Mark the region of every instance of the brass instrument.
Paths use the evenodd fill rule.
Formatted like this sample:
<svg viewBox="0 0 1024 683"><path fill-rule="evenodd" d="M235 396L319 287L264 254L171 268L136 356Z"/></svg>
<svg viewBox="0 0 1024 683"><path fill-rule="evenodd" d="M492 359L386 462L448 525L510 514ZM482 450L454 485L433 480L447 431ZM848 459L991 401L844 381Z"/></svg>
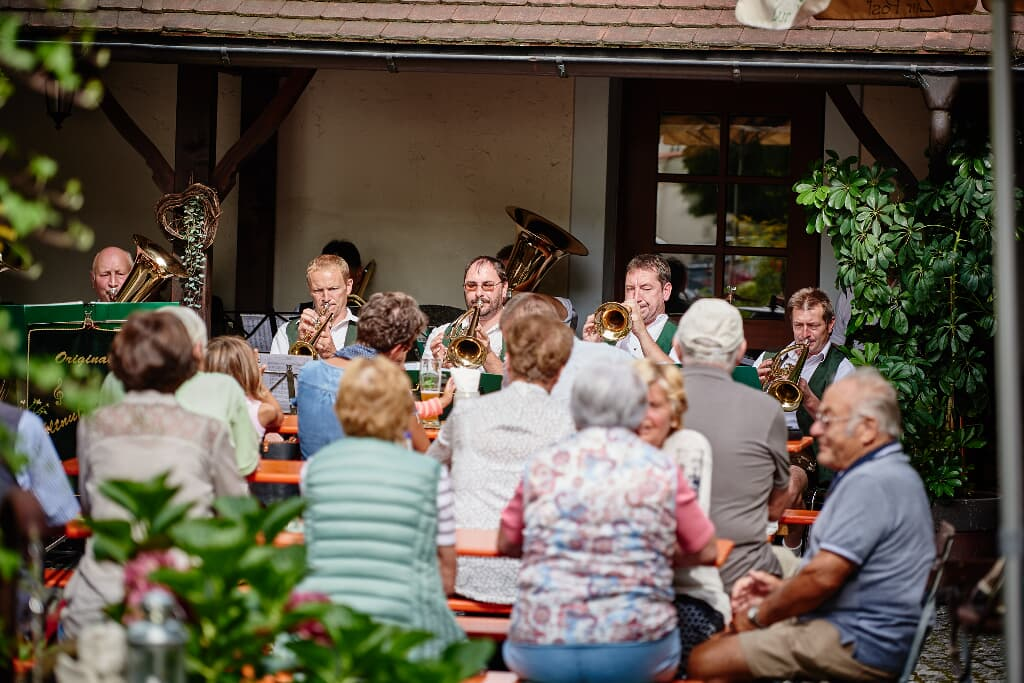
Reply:
<svg viewBox="0 0 1024 683"><path fill-rule="evenodd" d="M594 313L594 329L603 341L613 343L625 338L630 332L632 326L630 309L623 304L616 302L607 302L600 305Z"/></svg>
<svg viewBox="0 0 1024 683"><path fill-rule="evenodd" d="M326 302L321 309L319 313L319 320L314 330L309 334L304 337L298 339L288 348L288 355L315 357L319 355L314 345L327 327L333 320L334 314L331 308L330 302Z"/></svg>
<svg viewBox="0 0 1024 683"><path fill-rule="evenodd" d="M365 296L368 285L376 270L376 264L375 259L371 259L363 269L359 281L354 283L354 287L347 300L348 307L352 309L357 309L362 307L366 302Z"/></svg>
<svg viewBox="0 0 1024 683"><path fill-rule="evenodd" d="M768 376L764 383L764 391L777 400L785 412L795 411L801 405L803 398L803 393L799 386L800 377L810 346L805 342L794 342L786 347L774 357ZM786 358L791 351L797 351L797 362L783 365Z"/></svg>
<svg viewBox="0 0 1024 683"><path fill-rule="evenodd" d="M143 301L158 290L164 281L172 277L186 278L189 274L179 260L173 255L142 235L134 234L132 238L138 248L138 252L131 270L120 287L111 298L111 302L134 303Z"/></svg>
<svg viewBox="0 0 1024 683"><path fill-rule="evenodd" d="M480 305L476 304L472 308L461 315L450 325L444 336L447 347L446 360L453 366L468 368L482 367L487 354L487 350L483 343L475 337L479 321L480 311Z"/></svg>
<svg viewBox="0 0 1024 683"><path fill-rule="evenodd" d="M506 269L509 297L515 292L533 291L544 276L556 262L568 254L585 256L590 252L577 238L557 225L533 212L518 207L508 206L505 211L516 224L516 236Z"/></svg>

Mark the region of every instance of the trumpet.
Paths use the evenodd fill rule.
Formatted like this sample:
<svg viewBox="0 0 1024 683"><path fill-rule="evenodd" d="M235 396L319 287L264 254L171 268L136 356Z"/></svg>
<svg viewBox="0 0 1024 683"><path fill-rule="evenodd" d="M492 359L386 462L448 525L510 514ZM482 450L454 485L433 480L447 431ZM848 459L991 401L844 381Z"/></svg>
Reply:
<svg viewBox="0 0 1024 683"><path fill-rule="evenodd" d="M800 377L810 346L805 342L794 342L786 347L775 356L764 385L764 391L778 401L785 412L792 412L799 408L803 399L803 393L799 386ZM798 353L796 363L783 364L788 354L794 350Z"/></svg>
<svg viewBox="0 0 1024 683"><path fill-rule="evenodd" d="M450 325L444 336L444 341L447 346L446 359L450 364L458 367L473 368L482 366L487 354L487 349L475 336L479 321L480 311L480 304L476 303L470 310L463 314Z"/></svg>
<svg viewBox="0 0 1024 683"><path fill-rule="evenodd" d="M628 307L618 302L607 302L600 305L594 313L594 324L595 330L604 342L614 343L624 338L631 332L631 313Z"/></svg>
<svg viewBox="0 0 1024 683"><path fill-rule="evenodd" d="M331 302L327 301L323 306L319 314L319 320L314 330L309 334L297 340L288 348L288 355L316 357L319 355L314 346L323 332L333 319L334 313L331 307Z"/></svg>

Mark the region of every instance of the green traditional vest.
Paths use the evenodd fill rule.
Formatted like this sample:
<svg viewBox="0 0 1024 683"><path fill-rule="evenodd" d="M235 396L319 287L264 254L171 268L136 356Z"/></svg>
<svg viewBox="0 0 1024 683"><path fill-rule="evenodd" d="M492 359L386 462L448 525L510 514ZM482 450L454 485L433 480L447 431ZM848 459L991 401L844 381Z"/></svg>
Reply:
<svg viewBox="0 0 1024 683"><path fill-rule="evenodd" d="M672 350L674 335L678 326L669 320L665 324L661 333L656 341L657 346L666 354L670 354Z"/></svg>
<svg viewBox="0 0 1024 683"><path fill-rule="evenodd" d="M416 657L436 656L448 645L465 637L447 606L437 561L437 486L441 468L436 461L388 442L368 438L348 437L323 448L307 464L304 496L309 500L304 522L309 573L301 589L325 593L334 603L345 604L376 619L434 633L436 637L415 650Z"/></svg>
<svg viewBox="0 0 1024 683"><path fill-rule="evenodd" d="M289 322L286 327L286 334L289 347L297 341L298 337L298 317ZM349 346L355 342L357 334L357 321L350 320L347 328L344 342L344 346Z"/></svg>

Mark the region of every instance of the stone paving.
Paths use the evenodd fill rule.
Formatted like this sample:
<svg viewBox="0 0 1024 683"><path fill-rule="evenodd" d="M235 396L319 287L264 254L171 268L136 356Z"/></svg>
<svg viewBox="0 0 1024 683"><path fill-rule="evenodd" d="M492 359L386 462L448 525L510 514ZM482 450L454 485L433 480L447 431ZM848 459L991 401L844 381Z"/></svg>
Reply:
<svg viewBox="0 0 1024 683"><path fill-rule="evenodd" d="M954 683L958 680L955 666L947 652L950 629L948 608L940 607L937 612L935 627L925 644L920 660L912 680L924 683ZM980 635L974 646L972 665L973 680L977 683L992 683L1005 680L1004 639L1002 634Z"/></svg>

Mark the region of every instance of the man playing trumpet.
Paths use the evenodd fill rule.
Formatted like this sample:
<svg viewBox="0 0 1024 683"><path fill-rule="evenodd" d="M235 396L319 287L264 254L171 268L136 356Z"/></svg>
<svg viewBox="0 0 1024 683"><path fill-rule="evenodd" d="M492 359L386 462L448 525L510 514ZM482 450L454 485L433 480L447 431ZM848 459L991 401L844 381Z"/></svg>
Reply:
<svg viewBox="0 0 1024 683"><path fill-rule="evenodd" d="M486 356L482 364L483 372L498 374L503 374L504 343L500 325L502 311L507 297L508 284L504 266L497 259L487 256L480 256L475 258L468 264L464 273L464 293L467 310L479 305L479 318L476 330L476 337L486 349ZM424 358L435 358L446 359L445 333L452 325L443 325L434 329L428 338L423 354ZM445 359L445 365L450 365Z"/></svg>
<svg viewBox="0 0 1024 683"><path fill-rule="evenodd" d="M631 332L617 343L617 347L626 351L635 358L650 358L656 362L678 363L679 359L671 343L677 327L669 319L665 311L666 302L672 294L671 272L668 262L659 254L642 254L636 256L627 264L625 283L625 300L623 304L630 312ZM603 341L594 324L594 314L586 319L582 335L584 340L594 342Z"/></svg>
<svg viewBox="0 0 1024 683"><path fill-rule="evenodd" d="M313 347L319 357L325 359L333 357L337 350L354 342L358 318L347 307L347 300L353 284L347 263L340 257L332 255L320 255L311 261L306 270L306 282L315 307L302 310L301 317L278 330L271 345L271 354L287 354L290 347L299 339L307 340ZM334 317L317 338L313 338L325 314Z"/></svg>

